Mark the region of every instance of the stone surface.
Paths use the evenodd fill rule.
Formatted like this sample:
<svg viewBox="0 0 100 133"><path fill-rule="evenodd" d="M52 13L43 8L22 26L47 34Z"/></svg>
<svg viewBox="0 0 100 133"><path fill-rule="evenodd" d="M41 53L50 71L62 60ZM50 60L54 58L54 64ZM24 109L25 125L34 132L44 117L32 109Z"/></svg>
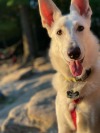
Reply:
<svg viewBox="0 0 100 133"><path fill-rule="evenodd" d="M46 131L56 125L55 109L54 101L55 99L55 92L50 88L51 89L44 90L38 93L34 96L33 96L28 104L28 114L29 120L34 124L32 125L36 125L34 126L38 128L40 127L42 131Z"/></svg>
<svg viewBox="0 0 100 133"><path fill-rule="evenodd" d="M11 75L13 76L10 75L7 80L3 79L1 80L7 82L2 82L2 84L0 84L0 90L7 96L7 100L3 103L0 106L1 106L0 111L0 133L57 133L56 121L55 110L55 97L56 93L54 89L52 87L51 82L53 74L53 71L49 62L47 62L43 59L38 59L36 72L32 73L34 74L30 76L30 74L24 74L24 70L26 72L30 71L30 70L26 68L26 71L25 69L21 71L21 70L15 71L17 72ZM22 76L17 77L19 78L13 77L17 74Z"/></svg>
<svg viewBox="0 0 100 133"><path fill-rule="evenodd" d="M24 105L21 105L17 107L12 110L11 111L9 114L9 115L5 122L3 123L2 128L1 127L3 133L36 133L34 132L39 133L40 131L40 130L32 126L27 116L27 111L26 104L22 104Z"/></svg>
<svg viewBox="0 0 100 133"><path fill-rule="evenodd" d="M52 66L49 61L48 56L46 59L39 57L41 58L37 58L34 63L34 68L40 72L41 72L45 71L49 69L50 71L52 68Z"/></svg>
<svg viewBox="0 0 100 133"><path fill-rule="evenodd" d="M54 104L55 95L55 91L51 88L47 88L49 89L43 90L39 92L31 98L31 100L27 103L21 105L17 107L10 111L10 112L7 119L6 120L3 124L1 129L3 133L43 133L41 132L48 133L55 133L57 132L56 127L55 107Z"/></svg>

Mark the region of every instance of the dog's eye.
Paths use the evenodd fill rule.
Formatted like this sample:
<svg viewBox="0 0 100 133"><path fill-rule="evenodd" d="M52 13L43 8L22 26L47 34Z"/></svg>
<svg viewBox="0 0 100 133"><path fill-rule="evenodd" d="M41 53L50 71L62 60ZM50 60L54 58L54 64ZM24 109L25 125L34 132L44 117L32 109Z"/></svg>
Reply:
<svg viewBox="0 0 100 133"><path fill-rule="evenodd" d="M82 31L84 30L84 26L78 26L77 31L81 32Z"/></svg>
<svg viewBox="0 0 100 133"><path fill-rule="evenodd" d="M57 35L62 35L62 30L60 28L57 32Z"/></svg>

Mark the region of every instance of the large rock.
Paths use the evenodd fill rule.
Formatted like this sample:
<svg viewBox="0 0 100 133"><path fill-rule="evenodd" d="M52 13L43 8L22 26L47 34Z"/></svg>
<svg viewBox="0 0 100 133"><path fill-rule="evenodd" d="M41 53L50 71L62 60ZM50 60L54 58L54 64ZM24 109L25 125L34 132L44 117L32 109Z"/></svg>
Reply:
<svg viewBox="0 0 100 133"><path fill-rule="evenodd" d="M55 107L55 103L54 105L55 97L55 92L49 85L51 84L47 83L47 84L45 83L39 91L33 96L32 96L31 100L27 103L21 105L11 110L8 116L8 117L2 126L2 132L5 133L42 133L40 132L49 133L55 133L57 132L56 128L56 124Z"/></svg>
<svg viewBox="0 0 100 133"><path fill-rule="evenodd" d="M44 90L38 93L34 96L33 96L28 104L28 115L29 119L33 124L34 125L36 126L34 127L41 128L41 130L45 132L52 128L54 128L56 124L55 109L54 101L55 97L55 93L53 89L52 91L51 87L50 89Z"/></svg>
<svg viewBox="0 0 100 133"><path fill-rule="evenodd" d="M16 82L13 82L12 83L14 75L10 78L11 82L5 84L5 81L1 88L0 88L3 93L9 98L7 99L12 101L11 102L7 101L5 102L4 106L0 111L0 131L3 133L57 133L56 123L55 108L55 96L56 94L54 90L51 85L51 81L54 71L53 72L49 62L46 62L41 58L36 61L39 63L35 64L35 66L37 71L33 73L33 75L27 77L27 73L23 74L18 79L20 80L14 80ZM19 72L19 76L21 72L22 73L23 70Z"/></svg>
<svg viewBox="0 0 100 133"><path fill-rule="evenodd" d="M14 109L10 112L8 117L2 126L1 131L2 129L2 133L39 133L40 131L40 130L32 126L27 116L27 110L26 105L23 105L19 106Z"/></svg>

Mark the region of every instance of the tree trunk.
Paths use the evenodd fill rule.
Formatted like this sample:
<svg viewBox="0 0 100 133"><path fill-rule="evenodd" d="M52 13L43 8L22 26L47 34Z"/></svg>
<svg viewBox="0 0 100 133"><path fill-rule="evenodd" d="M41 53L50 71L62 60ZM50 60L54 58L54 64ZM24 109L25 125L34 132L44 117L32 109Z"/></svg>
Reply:
<svg viewBox="0 0 100 133"><path fill-rule="evenodd" d="M19 8L20 12L20 16L22 31L23 45L24 54L23 57L23 63L27 63L29 61L33 59L36 54L37 50L36 49L36 39L34 39L34 43L33 41L33 37L36 38L33 36L31 22L30 24L29 17L29 12L27 11L29 11L27 6L23 5L20 5Z"/></svg>

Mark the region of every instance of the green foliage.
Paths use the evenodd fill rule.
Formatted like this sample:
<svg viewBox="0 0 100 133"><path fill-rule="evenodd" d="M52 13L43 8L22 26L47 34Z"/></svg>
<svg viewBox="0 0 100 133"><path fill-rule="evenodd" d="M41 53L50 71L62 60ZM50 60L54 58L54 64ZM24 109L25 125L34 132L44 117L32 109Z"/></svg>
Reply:
<svg viewBox="0 0 100 133"><path fill-rule="evenodd" d="M25 5L29 5L29 0L0 0L0 6L14 6Z"/></svg>
<svg viewBox="0 0 100 133"><path fill-rule="evenodd" d="M65 14L69 12L70 2L70 0L54 0L54 1L59 8L61 9L63 14Z"/></svg>
<svg viewBox="0 0 100 133"><path fill-rule="evenodd" d="M10 0L7 2L7 6L11 6L14 5L14 0Z"/></svg>
<svg viewBox="0 0 100 133"><path fill-rule="evenodd" d="M16 14L16 10L12 8L9 8L5 6L5 8L1 8L0 15L0 42L3 42L1 41L6 42L8 40L10 40L14 38L18 38L21 34L21 31L19 27L20 27L18 22L18 18Z"/></svg>
<svg viewBox="0 0 100 133"><path fill-rule="evenodd" d="M20 5L25 5L29 6L29 0L0 0L0 41L3 40L7 39L5 40L7 40L11 38L20 36L21 32L20 28L21 30L21 27L19 25L19 21L18 23L19 17L18 19L19 12L18 12L19 10L18 9Z"/></svg>
<svg viewBox="0 0 100 133"><path fill-rule="evenodd" d="M100 6L100 1L98 0L90 0L90 5L91 5L93 9L99 8Z"/></svg>
<svg viewBox="0 0 100 133"><path fill-rule="evenodd" d="M18 24L16 20L16 19L13 18L9 20L8 19L4 19L0 20L0 40L4 40L4 39L8 40L15 37L19 37L18 36L20 32L20 29L18 28Z"/></svg>
<svg viewBox="0 0 100 133"><path fill-rule="evenodd" d="M96 35L100 38L100 1L98 0L90 0L90 4L92 8L93 13L92 20L92 29Z"/></svg>
<svg viewBox="0 0 100 133"><path fill-rule="evenodd" d="M7 0L7 4L8 6L12 6L25 5L29 5L29 0Z"/></svg>

